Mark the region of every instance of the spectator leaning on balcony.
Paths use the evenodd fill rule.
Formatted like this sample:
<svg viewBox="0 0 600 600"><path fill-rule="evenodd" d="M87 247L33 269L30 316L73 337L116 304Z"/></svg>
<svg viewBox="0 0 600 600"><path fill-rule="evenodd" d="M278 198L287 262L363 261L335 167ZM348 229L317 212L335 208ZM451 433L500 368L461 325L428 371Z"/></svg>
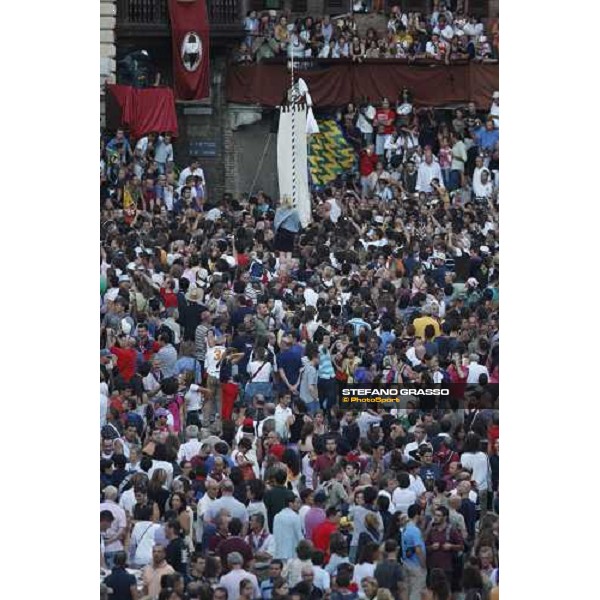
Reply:
<svg viewBox="0 0 600 600"><path fill-rule="evenodd" d="M456 19L441 3L431 16L414 13L402 14L397 6L392 8L385 32L379 33L371 27L365 37L360 37L355 19L349 16L332 19L327 15L321 20L309 17L290 23L285 13L278 15L275 9L257 17L255 11L250 11L243 23L245 34L244 40L252 56L258 61L293 52L296 58L351 59L355 62L376 58L413 60L424 59L445 60L446 64L458 60L491 60L497 55L481 23L475 17L467 18L458 10ZM241 60L238 48L234 57L234 62L247 63L246 52ZM490 35L495 35L491 29Z"/></svg>

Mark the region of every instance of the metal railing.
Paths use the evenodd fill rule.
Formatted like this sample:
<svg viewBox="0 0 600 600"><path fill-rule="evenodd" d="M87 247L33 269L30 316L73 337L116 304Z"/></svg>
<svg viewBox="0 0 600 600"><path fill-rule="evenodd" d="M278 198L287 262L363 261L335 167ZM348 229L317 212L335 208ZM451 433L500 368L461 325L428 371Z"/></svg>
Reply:
<svg viewBox="0 0 600 600"><path fill-rule="evenodd" d="M168 26L169 18L167 0L117 0L117 12L116 16L118 25L122 27L150 27ZM243 18L242 13L242 0L207 0L207 9L210 25L219 27L228 26L240 26Z"/></svg>
<svg viewBox="0 0 600 600"><path fill-rule="evenodd" d="M138 25L140 26L149 25L159 26L168 24L168 11L167 0L118 0L116 17L119 24L127 26L132 25Z"/></svg>

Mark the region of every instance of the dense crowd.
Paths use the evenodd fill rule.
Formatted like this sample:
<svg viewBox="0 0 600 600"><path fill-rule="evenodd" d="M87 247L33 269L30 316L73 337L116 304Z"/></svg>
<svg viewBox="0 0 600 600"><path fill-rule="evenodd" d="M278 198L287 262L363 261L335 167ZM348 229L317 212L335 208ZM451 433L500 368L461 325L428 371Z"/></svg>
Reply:
<svg viewBox="0 0 600 600"><path fill-rule="evenodd" d="M296 59L316 58L327 59L351 59L357 63L367 59L427 59L448 62L459 60L490 61L499 59L499 34L497 22L492 22L486 27L478 17L464 14L463 10L450 11L441 1L430 15L402 11L399 6L391 6L386 29L378 32L375 28L369 28L365 35L360 35L355 17L351 14L332 18L328 16L322 18L304 17L292 21L288 13L271 10L260 14L250 10L244 22L246 37L235 54L235 63L246 64L279 56L292 56Z"/></svg>
<svg viewBox="0 0 600 600"><path fill-rule="evenodd" d="M313 187L313 223L302 229L295 207L264 194L216 197L197 159L179 171L169 134L150 134L133 143L121 129L105 137L101 146L100 469L101 589L113 599L192 600L366 600L491 600L498 597L499 432L497 383L499 379L498 281L499 99L496 93L486 114L470 106L454 113L413 110L408 89L393 108L388 100L343 108L338 115L342 129L357 151L356 167L327 186ZM453 384L451 399L418 399L393 406L339 404L339 384Z"/></svg>

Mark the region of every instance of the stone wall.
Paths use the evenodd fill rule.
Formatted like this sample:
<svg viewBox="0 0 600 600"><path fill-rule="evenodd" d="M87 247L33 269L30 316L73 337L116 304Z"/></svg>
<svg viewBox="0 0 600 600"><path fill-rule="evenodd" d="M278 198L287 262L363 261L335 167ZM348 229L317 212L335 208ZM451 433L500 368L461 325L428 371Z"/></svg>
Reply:
<svg viewBox="0 0 600 600"><path fill-rule="evenodd" d="M215 143L216 156L198 156L199 162L205 173L208 193L211 198L220 199L225 192L237 195L249 192L265 147L268 134L273 126L271 111L267 111L267 116L263 119L260 108L248 106L232 105L226 102L225 84L226 76L226 57L218 55L211 60L211 96L209 102L177 103L177 113L179 125L179 136L175 144L174 151L177 164L183 167L190 159L190 144L197 141ZM272 134L254 190L263 189L270 194L277 194L276 145L276 134Z"/></svg>
<svg viewBox="0 0 600 600"><path fill-rule="evenodd" d="M214 142L216 146L216 157L198 155L199 162L205 173L208 193L213 197L220 198L227 191L225 173L227 167L231 171L233 167L231 163L231 141L230 136L227 132L229 119L225 94L225 78L226 60L224 56L217 56L211 59L211 96L207 102L177 103L177 113L179 128L179 136L174 146L175 157L178 165L185 165L190 157L190 144L195 141Z"/></svg>
<svg viewBox="0 0 600 600"><path fill-rule="evenodd" d="M115 82L116 66L116 56L115 35L114 31L116 22L116 0L100 0L100 88L101 126L105 126L105 108L104 85L106 81Z"/></svg>
<svg viewBox="0 0 600 600"><path fill-rule="evenodd" d="M234 190L236 194L255 192L261 190L273 197L278 196L277 149L277 135L272 126L273 122L271 114L267 114L260 122L238 128L233 134L235 145L234 151L237 170Z"/></svg>

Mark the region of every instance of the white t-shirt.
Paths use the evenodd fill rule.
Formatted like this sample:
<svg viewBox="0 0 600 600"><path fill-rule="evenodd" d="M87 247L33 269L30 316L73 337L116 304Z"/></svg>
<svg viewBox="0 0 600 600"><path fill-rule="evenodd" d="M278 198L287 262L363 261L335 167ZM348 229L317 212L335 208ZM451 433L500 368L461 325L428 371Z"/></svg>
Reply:
<svg viewBox="0 0 600 600"><path fill-rule="evenodd" d="M318 293L311 288L307 287L304 292L303 296L306 304L306 306L312 306L316 308L317 304L317 301L319 297Z"/></svg>
<svg viewBox="0 0 600 600"><path fill-rule="evenodd" d="M193 384L190 388L186 393L184 397L186 404L186 409L189 413L189 411L196 411L200 409L202 404L202 395L197 385Z"/></svg>
<svg viewBox="0 0 600 600"><path fill-rule="evenodd" d="M494 119L494 125L496 129L499 128L499 105L494 101L491 106L489 113L491 115L498 118Z"/></svg>
<svg viewBox="0 0 600 600"><path fill-rule="evenodd" d="M375 570L375 564L367 563L363 563L355 565L354 573L352 581L360 586L362 580L366 577L373 577Z"/></svg>
<svg viewBox="0 0 600 600"><path fill-rule="evenodd" d="M409 478L411 483L410 484L409 489L414 491L417 496L418 497L425 493L426 489L420 476L414 476L410 473Z"/></svg>
<svg viewBox="0 0 600 600"><path fill-rule="evenodd" d="M122 493L119 500L119 505L128 515L132 516L133 510L136 503L134 487L131 488Z"/></svg>
<svg viewBox="0 0 600 600"><path fill-rule="evenodd" d="M288 431L287 419L293 415L292 411L290 407L283 408L279 403L275 409L275 429L278 434L283 438L287 438L289 429Z"/></svg>
<svg viewBox="0 0 600 600"><path fill-rule="evenodd" d="M475 384L479 382L479 375L483 374L487 375L489 380L489 373L487 367L480 365L474 361L471 361L468 368L467 384Z"/></svg>
<svg viewBox="0 0 600 600"><path fill-rule="evenodd" d="M271 375L273 367L271 363L267 361L252 360L248 364L247 368L247 372L250 376L253 383L267 383L271 381Z"/></svg>
<svg viewBox="0 0 600 600"><path fill-rule="evenodd" d="M473 470L473 479L477 484L479 492L488 490L488 486L489 463L487 455L481 451L476 453L463 453L461 456L461 462L462 466Z"/></svg>
<svg viewBox="0 0 600 600"><path fill-rule="evenodd" d="M357 128L364 134L368 134L373 133L373 129L372 120L374 119L376 112L373 106L368 106L363 115L363 112L360 112L357 120Z"/></svg>
<svg viewBox="0 0 600 600"><path fill-rule="evenodd" d="M438 33L443 40L447 42L451 42L454 32L453 28L447 23L444 29L440 29L438 25L433 29L433 33Z"/></svg>
<svg viewBox="0 0 600 600"><path fill-rule="evenodd" d="M144 521L140 521L135 524L131 536L131 543L136 547L133 562L136 566L146 566L152 562L152 552L155 541L155 531L160 528L160 524Z"/></svg>
<svg viewBox="0 0 600 600"><path fill-rule="evenodd" d="M100 395L100 427L102 427L106 424L106 420L108 408L108 396L102 393Z"/></svg>
<svg viewBox="0 0 600 600"><path fill-rule="evenodd" d="M335 199L331 198L326 201L330 206L330 214L329 212L330 219L333 223L337 223L340 216L341 216L342 212Z"/></svg>
<svg viewBox="0 0 600 600"><path fill-rule="evenodd" d="M204 175L203 169L199 167L192 172L191 167L186 167L181 173L179 179L178 185L181 186L185 185L185 182L188 176L198 176L202 178L204 183L206 182Z"/></svg>
<svg viewBox="0 0 600 600"><path fill-rule="evenodd" d="M409 506L417 502L417 496L414 490L410 488L404 488L397 487L394 491L392 497L393 504L396 512L400 511L404 514L406 514Z"/></svg>
<svg viewBox="0 0 600 600"><path fill-rule="evenodd" d="M201 447L201 443L196 439L191 439L181 445L179 449L177 458L180 463L183 460L190 460L199 453Z"/></svg>
<svg viewBox="0 0 600 600"><path fill-rule="evenodd" d="M220 374L220 368L221 362L226 350L224 346L219 345L207 348L205 360L205 367L207 372L209 376L216 377L218 378Z"/></svg>

